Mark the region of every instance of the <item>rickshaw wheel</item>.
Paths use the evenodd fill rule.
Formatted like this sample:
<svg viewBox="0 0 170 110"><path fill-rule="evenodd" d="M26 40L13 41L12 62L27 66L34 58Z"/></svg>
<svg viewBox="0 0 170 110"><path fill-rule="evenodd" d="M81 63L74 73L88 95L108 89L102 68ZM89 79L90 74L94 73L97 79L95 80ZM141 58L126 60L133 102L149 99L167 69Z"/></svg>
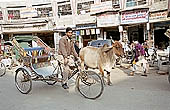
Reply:
<svg viewBox="0 0 170 110"><path fill-rule="evenodd" d="M31 76L30 76L28 71L26 69L22 68L18 68L16 71L15 78L15 84L17 88L21 93L26 94L27 94L31 91L32 87L32 81Z"/></svg>
<svg viewBox="0 0 170 110"><path fill-rule="evenodd" d="M82 71L83 73L82 75L78 75L76 82L76 86L78 90L80 93L81 94L86 98L91 99L95 99L101 96L103 92L104 88L103 81L101 77L96 72L92 71Z"/></svg>
<svg viewBox="0 0 170 110"><path fill-rule="evenodd" d="M169 73L168 78L169 84L170 82L170 75Z"/></svg>
<svg viewBox="0 0 170 110"><path fill-rule="evenodd" d="M0 62L0 77L4 75L5 75L6 71L6 68L4 63Z"/></svg>

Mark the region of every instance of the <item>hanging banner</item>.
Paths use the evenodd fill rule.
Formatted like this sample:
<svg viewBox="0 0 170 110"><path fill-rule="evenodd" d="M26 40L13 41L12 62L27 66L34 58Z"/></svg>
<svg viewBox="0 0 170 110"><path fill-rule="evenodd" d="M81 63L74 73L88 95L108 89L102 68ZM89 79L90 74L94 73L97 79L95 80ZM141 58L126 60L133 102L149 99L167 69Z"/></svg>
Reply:
<svg viewBox="0 0 170 110"><path fill-rule="evenodd" d="M145 9L141 10L137 10L129 11L121 12L121 24L131 24L140 23L144 23L148 22L149 17L149 13L148 9Z"/></svg>

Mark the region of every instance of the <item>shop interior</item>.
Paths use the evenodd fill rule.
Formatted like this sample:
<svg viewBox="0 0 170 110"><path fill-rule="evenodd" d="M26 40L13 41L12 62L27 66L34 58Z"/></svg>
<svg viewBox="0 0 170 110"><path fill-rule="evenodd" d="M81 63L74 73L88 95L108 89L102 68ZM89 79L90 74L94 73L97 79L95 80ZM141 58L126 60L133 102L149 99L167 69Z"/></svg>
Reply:
<svg viewBox="0 0 170 110"><path fill-rule="evenodd" d="M131 44L133 41L138 41L139 43L143 43L144 41L144 29L143 25L136 25L138 26L128 27L128 38Z"/></svg>

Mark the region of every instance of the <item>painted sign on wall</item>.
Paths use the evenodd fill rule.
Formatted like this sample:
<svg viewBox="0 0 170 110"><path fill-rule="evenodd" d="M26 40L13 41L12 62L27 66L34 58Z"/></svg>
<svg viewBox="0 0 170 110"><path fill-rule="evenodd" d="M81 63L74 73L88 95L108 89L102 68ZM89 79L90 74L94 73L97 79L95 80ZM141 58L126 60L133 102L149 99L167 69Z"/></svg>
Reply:
<svg viewBox="0 0 170 110"><path fill-rule="evenodd" d="M121 24L129 24L140 23L144 23L148 22L149 17L149 13L147 9L142 9L144 10L137 10L122 12L121 15Z"/></svg>

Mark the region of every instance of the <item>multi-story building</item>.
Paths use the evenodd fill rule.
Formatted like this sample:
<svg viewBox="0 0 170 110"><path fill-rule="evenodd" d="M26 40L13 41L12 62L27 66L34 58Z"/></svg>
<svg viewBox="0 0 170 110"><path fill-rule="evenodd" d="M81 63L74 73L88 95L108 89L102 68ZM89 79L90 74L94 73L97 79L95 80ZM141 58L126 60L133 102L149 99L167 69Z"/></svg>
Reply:
<svg viewBox="0 0 170 110"><path fill-rule="evenodd" d="M0 32L2 37L6 40L10 39L13 35L26 35L30 34L39 36L42 39L49 45L56 48L58 43L59 38L65 34L65 28L69 26L75 30L75 38L81 42L86 46L88 41L95 39L129 40L131 42L137 39L141 44L146 40L152 41L157 45L166 44L169 39L165 37L164 33L170 24L167 16L168 4L168 0L41 0L37 1L29 0L22 1L16 2L6 2L0 3L0 18L1 28ZM127 36L124 35L126 31Z"/></svg>
<svg viewBox="0 0 170 110"><path fill-rule="evenodd" d="M152 39L153 39L155 45L161 48L164 48L168 46L169 44L168 45L169 38L164 35L164 34L169 27L170 29L170 18L166 16L169 14L167 13L168 7L168 1L170 2L169 0L152 0L152 1L149 7L150 14L149 17L149 21L150 27L149 34L151 38Z"/></svg>
<svg viewBox="0 0 170 110"><path fill-rule="evenodd" d="M54 20L53 13L52 2L48 0L44 0L42 1L33 1L35 2L27 1L21 1L0 3L1 15L1 21L0 19L1 25L1 38L2 36L5 40L9 40L12 36L17 35L36 35L43 39L44 41L48 41L47 44L48 44L53 47L54 47L53 44L54 40L53 30L55 26L55 22Z"/></svg>
<svg viewBox="0 0 170 110"><path fill-rule="evenodd" d="M120 25L122 25L124 29L128 31L128 36L130 41L137 40L141 43L145 41L145 40L149 40L150 44L150 46L154 44L164 48L168 46L168 40L169 40L164 34L164 33L169 27L169 19L167 16L168 4L168 0L125 0L123 4L124 4L120 12L121 17L121 21Z"/></svg>

